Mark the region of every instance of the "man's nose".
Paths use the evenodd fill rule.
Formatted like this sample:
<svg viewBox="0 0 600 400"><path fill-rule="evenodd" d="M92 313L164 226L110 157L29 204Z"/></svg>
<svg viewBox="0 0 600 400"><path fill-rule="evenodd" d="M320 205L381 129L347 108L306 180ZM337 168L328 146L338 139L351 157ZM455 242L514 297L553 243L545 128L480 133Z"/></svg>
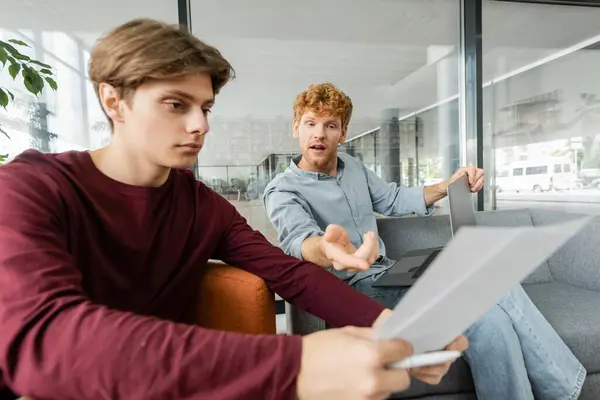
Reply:
<svg viewBox="0 0 600 400"><path fill-rule="evenodd" d="M325 127L322 125L317 125L315 128L314 133L316 137L320 138L324 138L325 136Z"/></svg>
<svg viewBox="0 0 600 400"><path fill-rule="evenodd" d="M209 131L209 125L207 115L201 110L191 113L190 117L188 121L187 131L190 133L205 134Z"/></svg>

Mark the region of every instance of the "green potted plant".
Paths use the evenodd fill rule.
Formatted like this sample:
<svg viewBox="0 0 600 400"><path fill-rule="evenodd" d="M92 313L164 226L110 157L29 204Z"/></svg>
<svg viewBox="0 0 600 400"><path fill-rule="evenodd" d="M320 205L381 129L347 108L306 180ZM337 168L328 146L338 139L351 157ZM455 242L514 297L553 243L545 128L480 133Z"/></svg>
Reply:
<svg viewBox="0 0 600 400"><path fill-rule="evenodd" d="M15 82L18 76L25 89L37 97L42 93L44 88L48 86L53 90L57 90L57 85L54 72L51 66L31 58L19 51L18 47L30 47L27 43L14 39L6 41L0 40L0 72L6 70ZM8 105L15 101L15 96L8 88L0 86L0 107L7 109ZM8 156L3 149L0 148L0 164L4 163ZM0 126L0 133L10 140L10 135Z"/></svg>

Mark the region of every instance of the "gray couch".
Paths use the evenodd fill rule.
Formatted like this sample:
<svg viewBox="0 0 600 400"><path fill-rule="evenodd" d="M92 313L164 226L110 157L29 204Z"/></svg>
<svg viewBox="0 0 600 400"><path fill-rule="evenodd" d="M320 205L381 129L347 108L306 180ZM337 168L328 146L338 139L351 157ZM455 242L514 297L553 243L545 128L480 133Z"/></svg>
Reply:
<svg viewBox="0 0 600 400"><path fill-rule="evenodd" d="M600 399L600 217L596 217L584 230L567 243L533 273L523 281L523 286L533 301L587 369L588 375L580 399ZM406 251L445 244L451 237L448 216L438 216L426 218L412 217L378 219L379 233L385 243L390 259L398 258ZM455 400L475 399L473 384L468 365L461 358L451 369L440 385L431 386L415 381L409 390L393 398L412 398L434 400ZM580 216L576 214L531 209L481 212L477 216L479 224L497 226L535 226L568 220ZM325 328L324 321L287 305L288 329L290 333L305 334Z"/></svg>

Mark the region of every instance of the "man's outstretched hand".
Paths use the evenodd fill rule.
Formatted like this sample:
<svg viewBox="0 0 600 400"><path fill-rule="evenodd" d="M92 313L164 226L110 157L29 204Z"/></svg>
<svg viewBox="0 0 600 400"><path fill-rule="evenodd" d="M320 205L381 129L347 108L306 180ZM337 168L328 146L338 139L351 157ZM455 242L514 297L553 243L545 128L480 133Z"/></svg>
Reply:
<svg viewBox="0 0 600 400"><path fill-rule="evenodd" d="M331 262L334 269L341 271L345 270L354 272L367 270L379 257L379 249L377 237L374 232L368 232L363 237L363 243L357 250L352 244L345 229L338 225L332 224L327 227L321 242L323 248L323 252Z"/></svg>

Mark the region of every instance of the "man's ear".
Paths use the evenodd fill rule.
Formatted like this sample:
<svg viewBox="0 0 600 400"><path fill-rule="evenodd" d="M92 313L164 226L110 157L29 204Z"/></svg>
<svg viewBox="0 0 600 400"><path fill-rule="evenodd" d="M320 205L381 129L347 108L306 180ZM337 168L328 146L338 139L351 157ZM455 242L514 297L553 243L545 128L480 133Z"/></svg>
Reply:
<svg viewBox="0 0 600 400"><path fill-rule="evenodd" d="M98 91L101 105L108 116L113 122L123 122L123 104L124 100L121 97L118 90L111 85L104 83L100 83Z"/></svg>
<svg viewBox="0 0 600 400"><path fill-rule="evenodd" d="M297 139L299 138L299 125L300 121L296 119L294 119L293 124L293 137Z"/></svg>
<svg viewBox="0 0 600 400"><path fill-rule="evenodd" d="M347 127L345 128L343 128L342 133L339 139L339 144L344 144L346 142L347 134Z"/></svg>

